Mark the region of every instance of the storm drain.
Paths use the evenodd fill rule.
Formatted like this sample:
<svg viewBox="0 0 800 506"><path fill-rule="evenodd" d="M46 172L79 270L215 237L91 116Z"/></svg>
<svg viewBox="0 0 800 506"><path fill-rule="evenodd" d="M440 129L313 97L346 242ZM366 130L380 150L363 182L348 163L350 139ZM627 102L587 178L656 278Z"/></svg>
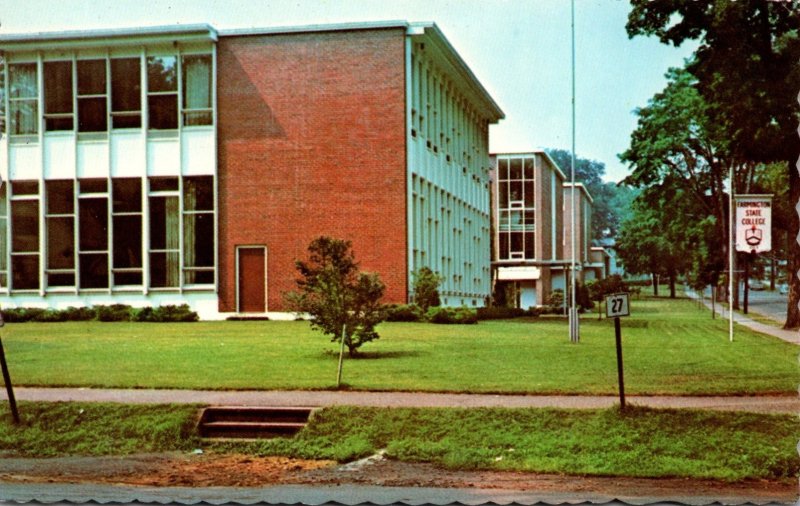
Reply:
<svg viewBox="0 0 800 506"><path fill-rule="evenodd" d="M299 431L306 425L311 414L315 408L309 407L265 407L243 406L214 406L203 409L198 428L200 436L204 438L251 439L282 437L291 437Z"/></svg>

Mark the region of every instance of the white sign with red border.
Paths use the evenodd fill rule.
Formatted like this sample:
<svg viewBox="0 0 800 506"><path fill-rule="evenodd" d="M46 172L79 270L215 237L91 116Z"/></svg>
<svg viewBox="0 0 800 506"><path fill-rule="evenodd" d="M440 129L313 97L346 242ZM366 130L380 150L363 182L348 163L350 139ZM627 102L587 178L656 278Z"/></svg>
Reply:
<svg viewBox="0 0 800 506"><path fill-rule="evenodd" d="M771 250L771 219L772 195L737 195L735 199L736 215L736 251L752 253L763 253Z"/></svg>

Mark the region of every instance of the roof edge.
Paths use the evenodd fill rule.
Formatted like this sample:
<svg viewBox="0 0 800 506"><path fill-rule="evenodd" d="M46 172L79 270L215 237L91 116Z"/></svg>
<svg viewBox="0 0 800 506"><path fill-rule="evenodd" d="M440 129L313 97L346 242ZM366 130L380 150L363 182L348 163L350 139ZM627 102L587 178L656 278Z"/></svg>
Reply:
<svg viewBox="0 0 800 506"><path fill-rule="evenodd" d="M217 30L209 24L202 23L200 24L191 24L159 25L131 28L120 28L85 30L48 31L40 32L0 34L0 43L25 43L37 41L55 42L62 41L96 39L111 39L168 35L208 34L209 39L217 40Z"/></svg>

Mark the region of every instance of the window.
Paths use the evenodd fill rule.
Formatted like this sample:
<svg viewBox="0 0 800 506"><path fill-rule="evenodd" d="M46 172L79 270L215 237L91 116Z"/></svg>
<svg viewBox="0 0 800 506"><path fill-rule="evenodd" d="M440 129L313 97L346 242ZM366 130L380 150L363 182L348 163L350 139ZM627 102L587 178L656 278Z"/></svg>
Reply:
<svg viewBox="0 0 800 506"><path fill-rule="evenodd" d="M44 71L43 85L44 89L44 105L45 131L73 130L73 94L72 61L56 61L54 62L45 62L43 67Z"/></svg>
<svg viewBox="0 0 800 506"><path fill-rule="evenodd" d="M178 93L177 60L176 56L161 56L159 57L148 57L147 62L148 92L148 116L150 129L178 129Z"/></svg>
<svg viewBox="0 0 800 506"><path fill-rule="evenodd" d="M12 183L12 200L11 213L12 235L11 241L12 251L12 289L18 290L39 289L40 285L39 276L39 208L38 181L18 181Z"/></svg>
<svg viewBox="0 0 800 506"><path fill-rule="evenodd" d="M150 178L150 195L149 199L150 211L150 287L158 288L178 287L180 270L180 228L181 224L178 192L170 189L178 188L178 178Z"/></svg>
<svg viewBox="0 0 800 506"><path fill-rule="evenodd" d="M184 283L189 284L214 284L214 209L213 178L209 176L201 177L187 177L184 181Z"/></svg>
<svg viewBox="0 0 800 506"><path fill-rule="evenodd" d="M27 64L17 64L9 65L9 87L10 135L36 135L38 131L38 100L37 71L35 62Z"/></svg>
<svg viewBox="0 0 800 506"><path fill-rule="evenodd" d="M6 104L5 97L6 99L5 78L5 60L1 54L0 56L0 139L5 133L5 120ZM0 286L6 286L4 282Z"/></svg>
<svg viewBox="0 0 800 506"><path fill-rule="evenodd" d="M4 289L8 289L8 267L7 263L8 247L7 237L8 223L7 197L6 196L7 186L4 182L0 184L0 288Z"/></svg>
<svg viewBox="0 0 800 506"><path fill-rule="evenodd" d="M212 104L212 82L211 55L187 55L182 58L182 73L183 83L182 87L183 115L183 126L208 125L212 124L213 115Z"/></svg>
<svg viewBox="0 0 800 506"><path fill-rule="evenodd" d="M532 158L511 158L498 160L498 224L499 256L500 260L519 260L535 258L535 220L534 167Z"/></svg>
<svg viewBox="0 0 800 506"><path fill-rule="evenodd" d="M112 209L113 231L113 282L115 286L134 285L143 285L142 224L142 180L138 178L121 178L112 180L113 205Z"/></svg>
<svg viewBox="0 0 800 506"><path fill-rule="evenodd" d="M80 288L86 289L109 288L108 251L108 209L107 180L102 179L79 180L80 193L79 198L79 246Z"/></svg>
<svg viewBox="0 0 800 506"><path fill-rule="evenodd" d="M141 66L139 58L121 58L111 60L111 80L112 128L141 128Z"/></svg>
<svg viewBox="0 0 800 506"><path fill-rule="evenodd" d="M75 286L75 259L74 230L75 224L74 201L74 183L70 180L55 180L46 182L46 209L47 245L47 263L46 268L47 286Z"/></svg>
<svg viewBox="0 0 800 506"><path fill-rule="evenodd" d="M78 94L77 98L78 106L78 132L107 132L107 93L106 60L100 59L98 60L82 60L77 62L77 68Z"/></svg>

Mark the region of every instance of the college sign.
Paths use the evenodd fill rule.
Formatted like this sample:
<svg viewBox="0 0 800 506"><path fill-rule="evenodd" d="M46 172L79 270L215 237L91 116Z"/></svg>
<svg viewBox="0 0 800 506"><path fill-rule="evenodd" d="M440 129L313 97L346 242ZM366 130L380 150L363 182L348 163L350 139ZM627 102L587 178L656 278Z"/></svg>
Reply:
<svg viewBox="0 0 800 506"><path fill-rule="evenodd" d="M771 250L771 219L772 195L736 195L736 251L752 253L763 253Z"/></svg>

